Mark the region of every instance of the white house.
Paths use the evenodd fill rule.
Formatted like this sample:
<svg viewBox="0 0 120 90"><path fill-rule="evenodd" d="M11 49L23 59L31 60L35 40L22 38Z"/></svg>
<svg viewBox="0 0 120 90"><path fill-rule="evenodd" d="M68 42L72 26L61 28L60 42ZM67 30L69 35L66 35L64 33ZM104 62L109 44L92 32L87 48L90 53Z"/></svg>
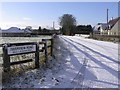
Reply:
<svg viewBox="0 0 120 90"><path fill-rule="evenodd" d="M95 27L94 25L93 31L94 33L103 35L107 34L107 32L108 24L106 23L98 23Z"/></svg>
<svg viewBox="0 0 120 90"><path fill-rule="evenodd" d="M107 23L98 23L95 27L94 25L93 31L96 35L97 32L97 34L106 35L118 35L119 34L120 36L119 32L120 34L120 31L118 31L118 26L120 26L119 24L120 22L120 18L114 18L116 19L112 19Z"/></svg>
<svg viewBox="0 0 120 90"><path fill-rule="evenodd" d="M120 29L119 27L120 25L120 17L118 18L114 18L116 19L111 20L108 22L109 26L108 35L120 35L120 30L117 29Z"/></svg>

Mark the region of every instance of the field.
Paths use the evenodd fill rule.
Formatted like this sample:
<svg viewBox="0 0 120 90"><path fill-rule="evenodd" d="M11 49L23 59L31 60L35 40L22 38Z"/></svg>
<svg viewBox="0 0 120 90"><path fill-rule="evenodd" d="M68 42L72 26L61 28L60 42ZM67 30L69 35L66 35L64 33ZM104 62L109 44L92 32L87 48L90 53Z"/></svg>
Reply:
<svg viewBox="0 0 120 90"><path fill-rule="evenodd" d="M42 40L43 39L47 39L51 38L51 36L47 36L39 35L41 36L33 37L0 37L0 44L5 43L13 43L26 42L38 42Z"/></svg>

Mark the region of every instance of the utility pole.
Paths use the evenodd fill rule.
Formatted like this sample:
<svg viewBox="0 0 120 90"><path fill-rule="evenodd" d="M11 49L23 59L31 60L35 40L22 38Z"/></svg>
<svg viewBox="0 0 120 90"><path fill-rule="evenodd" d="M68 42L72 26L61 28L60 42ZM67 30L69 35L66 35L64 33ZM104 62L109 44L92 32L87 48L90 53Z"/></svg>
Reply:
<svg viewBox="0 0 120 90"><path fill-rule="evenodd" d="M108 23L108 10L110 9L107 9L107 25Z"/></svg>
<svg viewBox="0 0 120 90"><path fill-rule="evenodd" d="M55 22L53 20L53 29L54 31L54 26Z"/></svg>

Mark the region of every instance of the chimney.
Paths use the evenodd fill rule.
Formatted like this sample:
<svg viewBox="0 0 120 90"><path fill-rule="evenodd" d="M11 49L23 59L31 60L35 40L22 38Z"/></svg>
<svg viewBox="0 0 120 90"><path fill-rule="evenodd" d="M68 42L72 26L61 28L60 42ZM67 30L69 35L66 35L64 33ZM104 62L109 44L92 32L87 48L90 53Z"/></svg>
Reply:
<svg viewBox="0 0 120 90"><path fill-rule="evenodd" d="M113 20L113 17L110 19Z"/></svg>

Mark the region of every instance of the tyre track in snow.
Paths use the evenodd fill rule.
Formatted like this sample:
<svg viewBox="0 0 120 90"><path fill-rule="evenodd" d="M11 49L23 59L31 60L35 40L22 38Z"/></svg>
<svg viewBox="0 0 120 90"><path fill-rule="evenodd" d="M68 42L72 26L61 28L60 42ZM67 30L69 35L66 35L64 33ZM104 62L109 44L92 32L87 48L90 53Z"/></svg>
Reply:
<svg viewBox="0 0 120 90"><path fill-rule="evenodd" d="M84 81L85 71L86 70L87 62L89 61L86 58L84 58L84 62L78 73L76 75L75 78L72 80L71 84L73 84L76 83L76 85L74 86L74 88L79 88L79 87L83 88L83 81ZM78 80L78 81L77 80ZM76 82L77 81L77 82Z"/></svg>
<svg viewBox="0 0 120 90"><path fill-rule="evenodd" d="M99 66L103 66L109 73L116 77L117 77L117 74L115 70L114 70L102 63L98 60L97 60L94 58L95 56L94 57L89 54L90 53L84 52L83 50L79 50L81 49L79 48L75 45L73 44L76 43L78 45L80 45L87 49L92 51L98 58L98 55L100 59L101 57L101 55L106 58L111 60L116 63L120 63L113 60L114 59L108 58L108 57L97 52L87 47L86 46L72 40L68 38L64 37L61 39L63 39L77 49L78 49L78 51L82 52L85 56L90 58L93 62L97 63ZM84 79L85 78L81 76L82 79L80 79L80 82L83 83ZM77 77L81 78L79 76L79 72L78 75L77 74L75 79L79 79ZM82 70L85 72L85 71L83 68ZM83 72L82 71L82 73L83 73ZM83 76L84 76L84 75L83 74ZM80 85L80 84L79 83L79 85ZM88 86L88 88L89 88L89 87Z"/></svg>
<svg viewBox="0 0 120 90"><path fill-rule="evenodd" d="M85 88L87 90L88 90L94 86L92 85L94 85L92 81L89 82L89 87L88 85L84 85L83 81L84 83L84 77L86 73L85 74L86 70L86 67L89 65L87 65L89 60L91 59L86 58L85 54L83 60L84 58L84 61L80 69L79 70L79 71L73 79L71 83L72 84L74 85L73 87L73 89L72 90L76 89L75 90L78 88L84 89ZM87 50L84 46L83 49L84 47L84 52L87 52ZM61 39L64 39L67 43L68 39L64 38ZM74 84L76 84L75 86ZM88 73L88 70L87 71Z"/></svg>
<svg viewBox="0 0 120 90"><path fill-rule="evenodd" d="M91 51L95 54L95 56L103 57L107 59L112 61L117 64L120 64L120 62L116 60L112 59L112 58L102 54L96 51L95 51L92 49L82 44L72 40L68 38L66 39L69 41L75 43L79 46L80 45L81 47L81 45L87 49ZM100 62L102 61L96 62L99 61L95 59L97 58L92 57L88 52L84 52L77 47L77 46L73 44L78 50L86 55L86 57L88 57L92 60L96 63L98 63L98 65L102 65L103 66L108 70L115 76L117 75L115 73L117 72L104 64ZM114 72L113 74L111 71L111 70ZM71 42L71 44L72 44L72 43ZM90 58L90 57L91 57L92 58Z"/></svg>
<svg viewBox="0 0 120 90"><path fill-rule="evenodd" d="M77 75L76 74L74 79L72 77L69 83L70 83L70 85L68 85L68 87L71 87L71 84L76 83L75 81L75 79L79 78L80 79L80 82L79 83L77 83L77 86L83 86L80 83L82 83L83 80L83 77L84 75L83 74L84 74L84 70L85 70L85 64L87 63L85 59L83 63L81 63L78 61L78 58L76 58L73 53L72 50L70 50L71 45L65 42L65 40L63 38L59 37L62 42L62 45L65 47L64 49L66 49L68 54L71 57L72 60L75 60L75 62L77 62L77 65L75 63L74 64L72 63L73 66L75 66L75 69L76 67L80 67L77 69L78 73ZM72 86L72 89L73 87L76 87L76 85ZM57 86L54 86L52 88L56 88ZM63 43L65 43L65 45L63 45ZM78 69L80 68L81 70ZM65 46L67 46L66 48ZM77 66L78 64L79 66ZM73 61L70 61L73 62ZM65 74L65 75L67 75ZM81 74L79 75L79 74ZM80 76L80 75L82 75ZM65 58L64 58L65 59ZM76 65L76 66L75 65ZM78 77L79 76L79 77ZM80 78L79 77L80 77ZM73 79L73 80L72 80ZM71 80L72 80L72 81ZM63 81L64 82L64 81ZM71 83L70 82L71 82ZM60 84L59 84L60 85Z"/></svg>
<svg viewBox="0 0 120 90"><path fill-rule="evenodd" d="M84 61L80 69L79 70L79 71L74 78L71 83L72 84L77 84L75 85L74 85L72 90L76 89L75 90L78 88L84 89L85 88L87 90L88 90L93 87L93 85L96 83L92 84L94 83L91 81L89 83L89 87L88 85L84 85L83 81L84 83L84 77L86 73L85 74L86 70L86 67L89 65L87 65L89 60L91 59L86 58L86 55L84 55ZM84 47L83 51L86 52L87 52L87 50L84 46L83 49ZM68 38L61 38L64 39L67 43L68 39ZM69 42L68 41L68 43L69 43ZM73 46L73 45L72 44L72 46ZM81 44L81 46L82 46L82 45ZM97 57L98 57L98 56L97 55ZM87 71L88 73L88 70Z"/></svg>
<svg viewBox="0 0 120 90"><path fill-rule="evenodd" d="M79 39L77 38L76 40L79 40L86 43L86 42L89 43L96 45L104 49L105 51L109 52L109 54L113 55L111 56L116 56L112 54L111 53L111 52L106 49L110 49L109 48L114 50L118 50L119 49L107 46L104 45L104 47L101 45L97 44L93 42L82 40L80 37ZM71 39L72 39L72 38L71 37Z"/></svg>
<svg viewBox="0 0 120 90"><path fill-rule="evenodd" d="M88 62L88 59L86 59L85 55L83 59L84 59L84 60L82 65L78 72L71 82L71 84L75 84L77 85L73 86L73 90L77 88L82 88L83 87L83 83L85 74L86 67ZM63 38L62 39L67 42L67 40ZM86 49L84 48L85 53L86 51ZM87 88L89 88L88 86Z"/></svg>
<svg viewBox="0 0 120 90"><path fill-rule="evenodd" d="M82 40L80 37L79 39L77 38L77 40L82 40L83 42L88 42L88 43L91 43L106 49L106 48L111 48L111 49L117 50L116 48L110 47L109 46L106 46L104 45L104 47L98 44L95 43L94 42L84 41L84 40ZM105 47L107 47L105 48ZM72 38L71 38L72 39ZM102 42L101 43L102 43Z"/></svg>
<svg viewBox="0 0 120 90"><path fill-rule="evenodd" d="M66 37L64 37L68 39L66 40L70 40L70 41L75 43L79 45L81 45L87 49L95 53L96 54L100 55L100 56L110 60L116 63L116 64L120 64L120 62L116 60L114 60L114 59L103 54L92 49L82 44L75 41L72 41L74 40ZM104 49L105 49L105 48L104 47Z"/></svg>

